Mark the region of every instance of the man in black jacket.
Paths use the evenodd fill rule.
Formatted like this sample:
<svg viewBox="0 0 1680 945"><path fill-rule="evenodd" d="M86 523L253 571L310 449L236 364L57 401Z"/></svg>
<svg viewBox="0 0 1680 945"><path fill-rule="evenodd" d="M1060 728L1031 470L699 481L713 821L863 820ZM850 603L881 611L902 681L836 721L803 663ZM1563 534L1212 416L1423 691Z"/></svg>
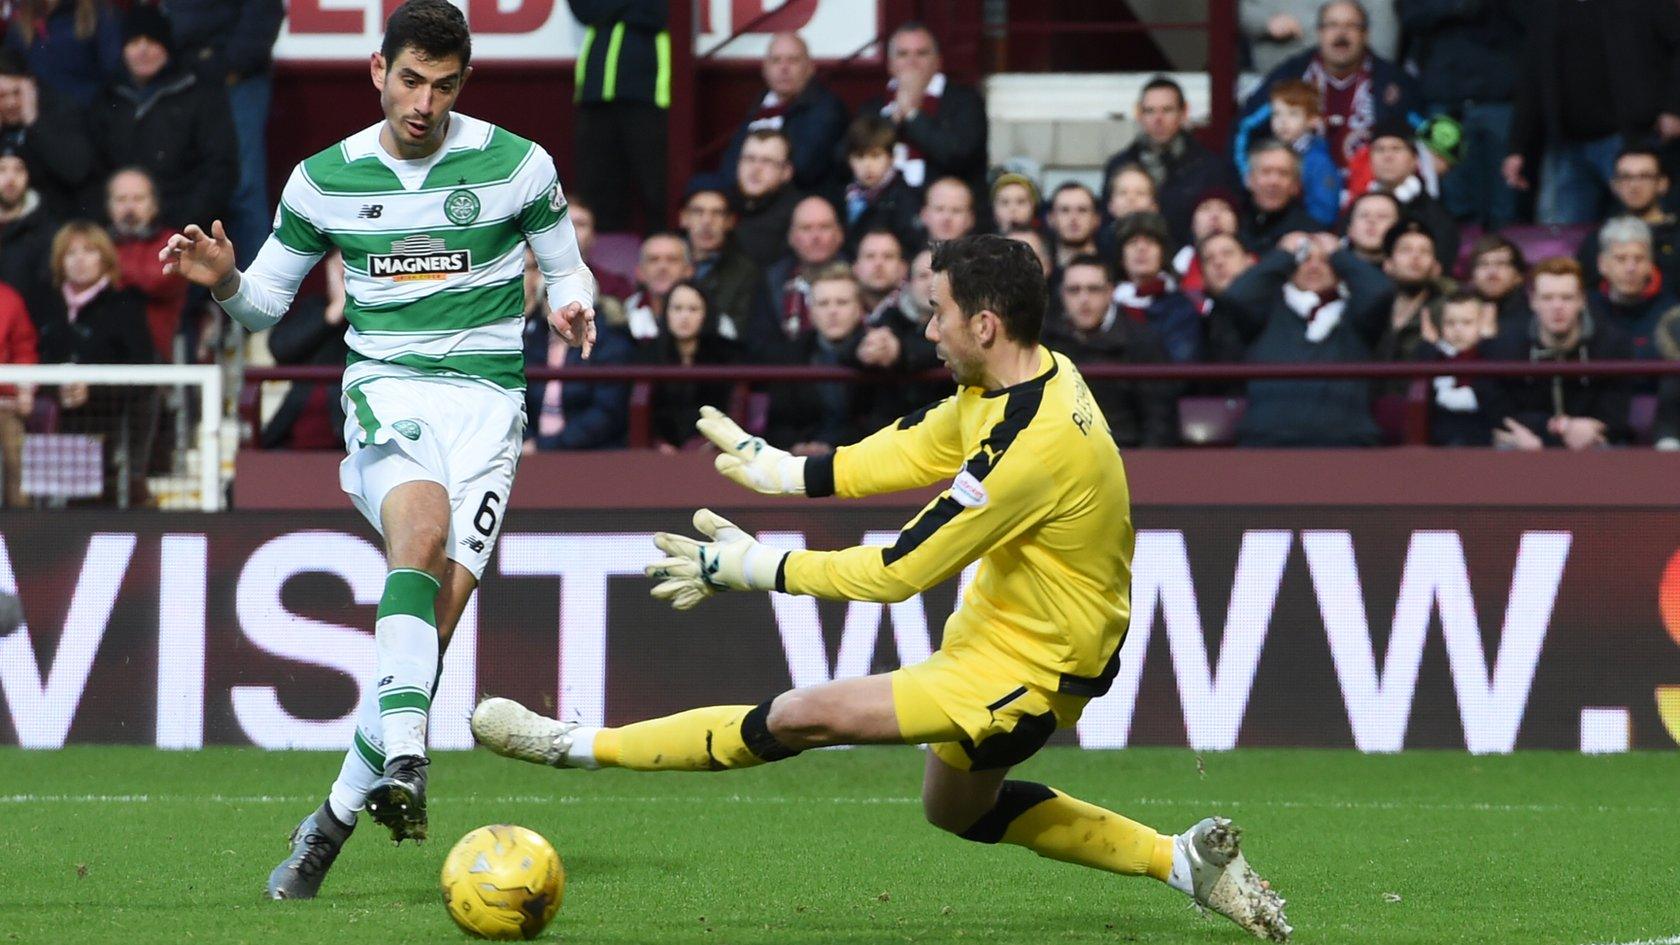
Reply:
<svg viewBox="0 0 1680 945"><path fill-rule="evenodd" d="M1527 190L1538 167L1537 222L1557 225L1595 223L1603 216L1604 198L1623 139L1656 134L1665 141L1680 137L1680 6L1645 0L1530 0L1523 5L1529 28L1521 59L1510 142L1502 170L1509 185Z"/></svg>
<svg viewBox="0 0 1680 945"><path fill-rule="evenodd" d="M667 120L670 96L670 36L667 30L668 4L662 0L568 0L573 14L586 28L579 56L575 96L575 189L593 205L602 231L630 230L632 197L640 209L644 232L666 226Z"/></svg>
<svg viewBox="0 0 1680 945"><path fill-rule="evenodd" d="M22 55L11 49L0 49L0 144L20 155L28 166L36 190L56 214L89 215L91 195L97 182L98 168L82 111L74 102L36 81Z"/></svg>
<svg viewBox="0 0 1680 945"><path fill-rule="evenodd" d="M847 122L846 108L840 98L815 79L815 66L805 42L795 33L776 33L771 39L761 68L767 91L737 130L722 156L719 172L725 179L734 172L744 140L750 132L763 128L781 130L791 142L794 185L805 191L823 190L837 181L836 153Z"/></svg>
<svg viewBox="0 0 1680 945"><path fill-rule="evenodd" d="M1190 239L1190 219L1198 197L1213 188L1236 188L1235 173L1229 162L1196 141L1186 130L1188 110L1182 89L1173 79L1158 75L1144 86L1135 109L1140 134L1129 146L1112 156L1104 167L1103 181L1111 181L1119 169L1133 163L1143 167L1155 182L1158 211L1168 220L1174 240L1181 244ZM1107 184L1101 197L1105 206L1109 200Z"/></svg>
<svg viewBox="0 0 1680 945"><path fill-rule="evenodd" d="M57 294L48 269L51 244L60 222L33 187L28 166L19 150L9 143L0 143L0 280L15 289L23 298L32 315L40 311L44 303Z"/></svg>
<svg viewBox="0 0 1680 945"><path fill-rule="evenodd" d="M1442 179L1442 200L1457 219L1475 221L1490 231L1513 222L1516 214L1516 194L1502 179L1499 166L1508 146L1519 51L1523 41L1526 0L1399 0L1398 10L1402 26L1408 36L1427 113L1449 113L1458 120L1465 141L1464 157Z"/></svg>
<svg viewBox="0 0 1680 945"><path fill-rule="evenodd" d="M1240 222L1240 238L1248 251L1259 254L1272 249L1283 235L1293 232L1318 230L1322 227L1306 210L1301 199L1300 158L1290 146L1269 138L1249 151L1249 169L1244 184L1249 197Z"/></svg>
<svg viewBox="0 0 1680 945"><path fill-rule="evenodd" d="M757 296L752 317L741 338L743 348L751 356L765 363L792 363L800 354L799 339L811 326L811 287L817 274L836 262L844 263L843 248L844 234L833 206L823 198L810 195L797 203L786 238L787 255L765 269L765 277Z"/></svg>
<svg viewBox="0 0 1680 945"><path fill-rule="evenodd" d="M1127 317L1113 300L1115 283L1108 267L1095 254L1077 257L1064 268L1060 290L1062 318L1045 326L1045 345L1070 357L1077 365L1163 363L1168 359L1159 339L1148 324ZM1116 444L1123 448L1170 446L1177 441L1177 385L1169 382L1115 381L1090 380L1087 385L1109 425Z"/></svg>
<svg viewBox="0 0 1680 945"><path fill-rule="evenodd" d="M239 178L237 141L225 89L205 82L174 59L172 31L167 20L155 8L138 7L129 13L124 25L124 81L106 89L95 102L89 125L107 167L139 166L151 174L158 188L161 222L177 230L190 223L205 226L226 213Z"/></svg>
<svg viewBox="0 0 1680 945"><path fill-rule="evenodd" d="M710 301L712 321L727 340L735 340L737 327L746 323L763 276L761 270L740 248L734 236L737 217L727 195L719 189L701 187L689 192L680 214L680 227L687 237L693 261L693 279Z"/></svg>
<svg viewBox="0 0 1680 945"><path fill-rule="evenodd" d="M1490 378L1477 394L1494 426L1494 446L1510 449L1539 450L1552 445L1580 450L1627 441L1631 383L1624 377L1550 377ZM1566 363L1628 359L1634 355L1626 336L1614 326L1590 315L1579 265L1572 259L1558 256L1535 267L1530 298L1535 317L1526 330L1506 333L1485 346L1484 358L1494 361L1552 361Z"/></svg>
<svg viewBox="0 0 1680 945"><path fill-rule="evenodd" d="M1331 234L1291 232L1229 287L1221 299L1248 347L1246 360L1253 363L1363 362L1372 360L1372 348L1383 329L1395 289L1381 272L1340 246ZM1377 443L1380 435L1370 413L1370 383L1360 379L1250 381L1248 388L1248 407L1239 429L1239 442L1245 446L1283 447L1369 446Z"/></svg>
<svg viewBox="0 0 1680 945"><path fill-rule="evenodd" d="M800 201L800 193L792 184L791 142L783 132L773 129L760 129L750 132L743 144L735 171L735 186L740 198L738 222L735 229L736 238L742 250L753 263L762 269L774 264L785 252L785 243L794 207Z"/></svg>
<svg viewBox="0 0 1680 945"><path fill-rule="evenodd" d="M926 25L913 22L899 26L888 40L888 69L891 76L885 96L872 98L859 109L859 113L879 113L893 122L899 134L894 153L895 165L907 183L918 189L945 176L964 178L975 193L984 191L987 125L984 102L976 89L950 81L943 71L938 42Z"/></svg>
<svg viewBox="0 0 1680 945"><path fill-rule="evenodd" d="M267 194L266 132L273 87L272 51L285 15L283 0L169 0L165 8L175 31L181 58L207 84L225 87L237 139L240 176L229 210L227 228L242 265L247 265L265 240L273 219Z"/></svg>

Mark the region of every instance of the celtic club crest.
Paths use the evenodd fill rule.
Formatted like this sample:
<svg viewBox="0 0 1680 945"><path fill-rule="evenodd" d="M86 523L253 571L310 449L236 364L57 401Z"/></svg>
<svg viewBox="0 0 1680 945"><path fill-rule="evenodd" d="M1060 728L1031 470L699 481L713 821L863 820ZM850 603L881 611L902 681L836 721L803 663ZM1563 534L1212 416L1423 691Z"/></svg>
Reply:
<svg viewBox="0 0 1680 945"><path fill-rule="evenodd" d="M454 224L462 226L469 225L478 218L481 208L479 198L469 190L459 189L452 192L446 197L444 209L446 217Z"/></svg>

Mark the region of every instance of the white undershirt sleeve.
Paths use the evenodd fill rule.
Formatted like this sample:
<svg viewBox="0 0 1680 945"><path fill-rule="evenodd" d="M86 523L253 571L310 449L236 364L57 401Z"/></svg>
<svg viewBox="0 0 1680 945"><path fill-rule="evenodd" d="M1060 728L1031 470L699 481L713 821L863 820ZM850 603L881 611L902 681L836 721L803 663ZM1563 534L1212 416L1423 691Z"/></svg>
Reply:
<svg viewBox="0 0 1680 945"><path fill-rule="evenodd" d="M242 272L238 289L231 298L215 300L233 319L251 331L260 331L275 325L288 310L302 281L323 254L302 254L288 248L270 235L249 268Z"/></svg>
<svg viewBox="0 0 1680 945"><path fill-rule="evenodd" d="M592 273L582 259L571 220L563 216L557 224L541 232L527 235L527 240L535 255L544 278L547 300L551 311L558 312L568 304L575 301L592 308L596 292L596 283Z"/></svg>

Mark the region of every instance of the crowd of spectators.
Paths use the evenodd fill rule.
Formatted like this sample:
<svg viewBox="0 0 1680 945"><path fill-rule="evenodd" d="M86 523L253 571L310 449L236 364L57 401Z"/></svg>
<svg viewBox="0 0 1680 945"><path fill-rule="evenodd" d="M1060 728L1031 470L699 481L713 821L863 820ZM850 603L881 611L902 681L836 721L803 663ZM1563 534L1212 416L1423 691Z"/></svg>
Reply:
<svg viewBox="0 0 1680 945"><path fill-rule="evenodd" d="M822 81L799 35L775 35L762 65L765 90L736 130L718 166L695 175L682 202L678 231L649 234L621 311L628 356L666 364L843 365L898 378L894 384L772 384L737 405L754 429L805 453L853 441L937 387L908 380L937 361L921 333L927 304L915 270L928 245L976 231L995 232L1028 242L1044 262L1051 295L1045 341L1083 364L1617 359L1680 354L1680 230L1667 169L1680 154L1680 10L1669 4L1426 0L1242 0L1243 51L1260 77L1228 142L1207 142L1192 131L1184 90L1167 76L1147 81L1132 108L1138 135L1105 163L1095 189L1070 179L1049 184L1021 160L988 169L983 98L944 72L938 38L918 23L901 25L885 43L886 87L851 111ZM1434 381L1294 380L1211 384L1093 381L1091 386L1122 446L1168 446L1179 441L1181 398L1227 398L1236 442L1258 446L1356 446L1398 441L1407 411L1427 413L1433 443L1571 449L1644 440L1680 448L1680 384L1616 377L1478 380L1444 377ZM699 396L729 397L729 386L681 385L654 398L652 427L663 450L694 446L686 420ZM1660 409L1640 421L1634 401L1656 393ZM668 297L684 299L684 315L673 329ZM1548 258L1524 258L1537 234Z"/></svg>
<svg viewBox="0 0 1680 945"><path fill-rule="evenodd" d="M699 170L664 218L668 46L661 3L570 1L588 34L579 66L570 215L587 259L600 231L642 233L632 272L598 265L599 364L843 366L871 373L879 383L659 383L648 406L650 436L661 451L698 448L690 423L699 403L718 403L779 444L814 455L851 442L950 389L919 377L939 362L923 331L930 308L929 246L973 232L996 232L1028 243L1043 262L1050 292L1045 342L1083 364L1680 359L1680 190L1669 186L1680 152L1680 7L1637 0L1241 0L1245 63L1260 76L1226 142L1192 128L1184 90L1168 76L1150 79L1130 108L1138 134L1090 180L1046 179L1027 160L991 167L982 94L945 71L938 37L921 23L900 24L885 40L880 91L851 106L826 86L805 42L793 32L773 36L762 63L763 88L713 165ZM269 225L263 135L282 0L132 0L19 0L0 50L0 360L165 362L206 358L216 337L201 294L156 271L156 248L184 223L222 217L247 258ZM1432 442L1531 449L1649 442L1680 449L1680 382L1613 377L1478 379L1441 376L1433 381L1281 380L1192 384L1093 380L1090 387L1123 447L1175 445L1185 397L1241 405L1235 441L1256 446L1361 446L1396 441L1395 403L1425 399ZM629 383L534 381L527 392L529 450L623 447L633 412ZM329 261L325 293L302 297L267 342L280 364L341 363L345 350L342 270ZM259 435L265 446L335 446L343 421L333 386L295 384ZM533 267L527 294L526 359L534 367L577 366L582 355L549 333ZM0 388L0 462L13 469L18 432L46 392ZM135 458L148 449L159 405L140 401L84 414L123 424ZM87 391L58 389L52 407L71 429Z"/></svg>
<svg viewBox="0 0 1680 945"><path fill-rule="evenodd" d="M205 294L160 271L156 255L165 241L185 223L222 219L246 262L261 244L270 225L265 136L272 85L272 50L285 15L283 0L20 0L7 4L0 50L0 336L0 363L140 364L210 359L220 324L204 310ZM0 460L7 508L25 503L18 476L24 430L31 425L102 440L103 495L135 505L148 504L146 476L168 435L164 400L156 388L68 384L49 387L9 386L0 390Z"/></svg>

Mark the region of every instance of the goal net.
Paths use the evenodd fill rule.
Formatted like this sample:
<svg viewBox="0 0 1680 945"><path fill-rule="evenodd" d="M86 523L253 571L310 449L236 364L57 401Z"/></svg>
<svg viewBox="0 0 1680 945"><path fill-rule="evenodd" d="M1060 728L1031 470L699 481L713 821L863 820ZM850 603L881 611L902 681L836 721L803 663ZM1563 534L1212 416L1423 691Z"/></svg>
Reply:
<svg viewBox="0 0 1680 945"><path fill-rule="evenodd" d="M225 398L224 368L214 365L0 365L0 508L102 507L219 510L224 506L225 483L231 475L234 435Z"/></svg>

